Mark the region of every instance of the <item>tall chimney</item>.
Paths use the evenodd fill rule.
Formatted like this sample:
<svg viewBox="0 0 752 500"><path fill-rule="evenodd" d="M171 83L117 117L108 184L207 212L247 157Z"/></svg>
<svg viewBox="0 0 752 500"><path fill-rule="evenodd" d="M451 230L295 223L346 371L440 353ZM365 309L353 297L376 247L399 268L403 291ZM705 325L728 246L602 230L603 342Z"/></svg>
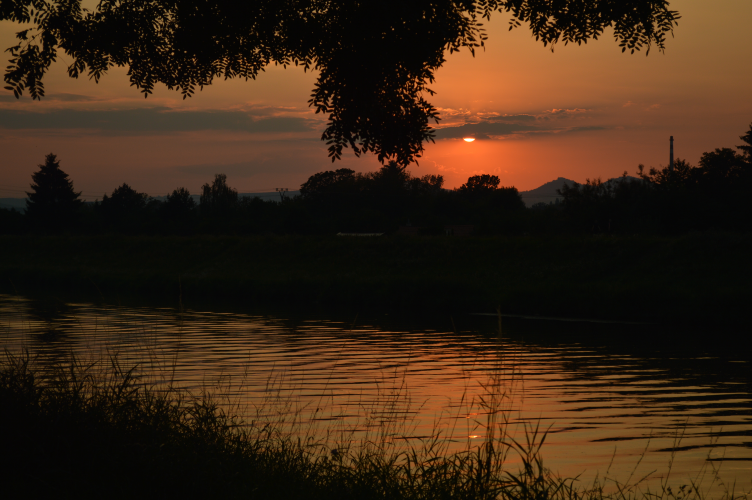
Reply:
<svg viewBox="0 0 752 500"><path fill-rule="evenodd" d="M674 151L673 144L674 140L673 136L670 136L670 156L669 171L673 173L674 167Z"/></svg>

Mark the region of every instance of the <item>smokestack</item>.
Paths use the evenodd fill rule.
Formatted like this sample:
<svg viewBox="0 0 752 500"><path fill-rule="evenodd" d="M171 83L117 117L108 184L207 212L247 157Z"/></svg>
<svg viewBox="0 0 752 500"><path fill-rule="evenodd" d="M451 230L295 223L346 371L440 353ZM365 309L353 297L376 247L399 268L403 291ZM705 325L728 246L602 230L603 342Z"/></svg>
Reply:
<svg viewBox="0 0 752 500"><path fill-rule="evenodd" d="M670 136L670 156L669 171L673 173L674 167L674 150L673 146L674 140L673 136Z"/></svg>

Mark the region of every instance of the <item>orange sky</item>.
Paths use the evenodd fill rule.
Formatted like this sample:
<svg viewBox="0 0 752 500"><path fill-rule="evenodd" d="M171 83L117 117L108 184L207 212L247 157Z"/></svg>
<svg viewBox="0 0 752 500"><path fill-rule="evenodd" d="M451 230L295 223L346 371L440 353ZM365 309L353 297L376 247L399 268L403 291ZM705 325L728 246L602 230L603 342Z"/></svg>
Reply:
<svg viewBox="0 0 752 500"><path fill-rule="evenodd" d="M498 15L488 24L489 38L485 52L453 54L438 72L432 101L442 112L440 139L429 145L419 166L411 166L413 174L439 173L445 176L447 187L457 187L471 175L485 172L498 175L503 183L526 191L560 176L582 182L587 178L634 174L639 163L656 166L668 163L668 136L674 135L676 156L696 163L704 151L737 145L752 120L752 29L752 2L748 0L674 0L670 5L683 15L665 53L625 55L609 36L583 46L557 47L554 53L534 41L525 27L508 32L505 16ZM50 151L58 155L64 168L87 199L100 197L124 182L152 195L162 195L181 185L195 192L216 173L227 173L228 183L242 192L273 191L276 186L295 190L313 173L343 166L362 171L377 169L375 157L356 159L351 153L333 166L319 137L323 121L306 106L316 76L297 69L271 68L256 81L220 81L184 102L178 94L159 87L146 101L128 82L124 68L111 71L98 85L85 79L73 80L66 76L67 57L62 57L45 79L47 97L40 103L25 99L17 101L6 91L0 90L0 197L22 197L37 166ZM0 25L0 47L11 46L16 26L4 21ZM481 137L471 144L460 140L468 130Z"/></svg>

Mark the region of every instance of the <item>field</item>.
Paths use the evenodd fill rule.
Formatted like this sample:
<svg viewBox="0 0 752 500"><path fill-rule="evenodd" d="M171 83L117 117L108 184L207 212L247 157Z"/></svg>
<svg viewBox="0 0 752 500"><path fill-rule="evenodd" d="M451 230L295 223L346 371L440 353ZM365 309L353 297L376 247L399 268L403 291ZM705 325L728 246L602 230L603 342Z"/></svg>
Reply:
<svg viewBox="0 0 752 500"><path fill-rule="evenodd" d="M69 236L5 236L0 238L0 291L30 295L75 292L114 298L134 296L173 304L206 301L230 301L263 306L385 308L394 311L436 310L466 312L493 312L499 306L503 314L512 314L636 321L679 322L747 322L746 307L752 297L750 290L752 234L712 233L670 237L623 236L458 238L433 236L417 237L206 236L186 237Z"/></svg>

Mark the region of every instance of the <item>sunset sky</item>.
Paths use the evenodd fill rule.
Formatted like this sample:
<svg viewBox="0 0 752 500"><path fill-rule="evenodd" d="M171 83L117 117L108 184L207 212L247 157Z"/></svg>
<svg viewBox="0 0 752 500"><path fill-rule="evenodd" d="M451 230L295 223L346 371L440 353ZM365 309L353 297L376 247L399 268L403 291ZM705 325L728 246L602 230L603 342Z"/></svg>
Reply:
<svg viewBox="0 0 752 500"><path fill-rule="evenodd" d="M442 111L436 144L429 144L419 166L410 166L413 175L442 174L448 187L457 187L472 175L483 173L499 175L502 185L528 190L561 176L581 182L598 176L604 179L636 171L638 163L656 167L668 163L669 136L675 136L675 155L696 164L703 152L719 147L735 147L752 120L752 0L674 0L670 5L683 15L665 52L623 54L610 35L582 46L558 46L554 53L534 40L525 26L507 32L507 17L498 13L488 25L488 46L473 58L468 52L450 55L432 87L437 93L430 101ZM310 175L323 170L346 167L361 171L376 170L378 163L373 155L357 159L348 149L343 160L332 165L320 136L325 120L306 105L316 77L299 69L271 67L255 81L219 81L187 100L161 86L146 100L128 81L124 67L113 70L97 84L85 78L73 81L65 73L69 60L63 55L45 79L46 97L39 103L27 97L17 100L8 91L0 90L0 197L23 197L31 176L47 153L54 152L86 199L100 198L125 181L139 191L161 196L182 185L195 193L218 172L227 174L229 184L242 192L273 191L277 186L296 190ZM15 24L3 21L0 25L0 45L4 49L14 44ZM462 142L462 136L473 133L479 138L473 143Z"/></svg>

